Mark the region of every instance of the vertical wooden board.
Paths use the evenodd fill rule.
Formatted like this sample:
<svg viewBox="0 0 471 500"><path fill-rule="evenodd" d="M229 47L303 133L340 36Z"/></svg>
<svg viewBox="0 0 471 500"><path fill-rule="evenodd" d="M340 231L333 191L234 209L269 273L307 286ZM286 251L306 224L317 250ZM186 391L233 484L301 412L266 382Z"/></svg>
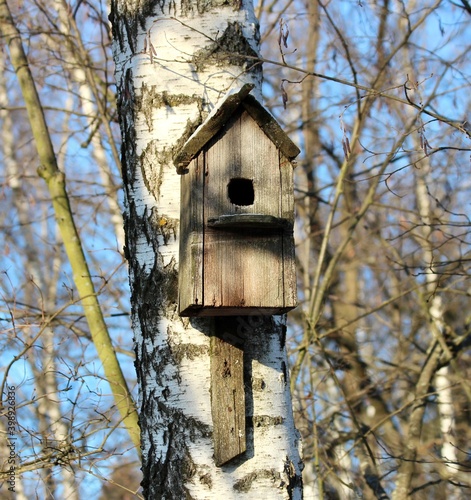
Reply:
<svg viewBox="0 0 471 500"><path fill-rule="evenodd" d="M280 208L279 204L280 196L279 157L278 150L275 145L265 134L247 112L244 112L241 117L242 166L244 174L254 179L255 200L253 208L250 211L254 213L280 216Z"/></svg>
<svg viewBox="0 0 471 500"><path fill-rule="evenodd" d="M296 275L295 252L295 245L293 233L292 231L283 235L283 273L284 289L285 307L295 307L297 304L297 290ZM294 211L294 192L293 167L290 161L281 153L279 155L281 194L281 216L289 221L294 225L295 214Z"/></svg>
<svg viewBox="0 0 471 500"><path fill-rule="evenodd" d="M294 224L294 192L293 169L292 163L281 153L279 153L279 168L280 184L281 188L280 195L281 212L280 216L288 220Z"/></svg>
<svg viewBox="0 0 471 500"><path fill-rule="evenodd" d="M241 158L240 123L239 116L237 113L226 125L210 142L207 148L206 157L205 200L205 219L233 214L237 212L237 208L231 203L228 197L227 187L231 178L241 177L240 170Z"/></svg>
<svg viewBox="0 0 471 500"><path fill-rule="evenodd" d="M190 162L187 173L181 176L181 200L179 270L179 310L182 314L189 307L202 305L204 300L203 293L203 240L204 236L203 211L203 196L204 158L202 154Z"/></svg>
<svg viewBox="0 0 471 500"><path fill-rule="evenodd" d="M237 238L233 232L206 229L205 233L204 274L205 306L211 307L234 306L235 302L239 306L241 305L239 297L243 298L243 294L238 293L242 284L237 279L241 272L239 261L236 249L237 245ZM229 305L226 290L231 290L232 298Z"/></svg>
<svg viewBox="0 0 471 500"><path fill-rule="evenodd" d="M261 233L252 235L250 239L241 235L238 247L238 256L243 277L243 289L245 304L250 307L269 308L284 307L283 288L283 253L282 238L280 233L270 234Z"/></svg>
<svg viewBox="0 0 471 500"><path fill-rule="evenodd" d="M237 111L228 123L226 127L227 143L220 145L226 148L226 155L228 156L229 160L227 164L226 176L223 182L224 191L224 195L229 203L232 210L234 210L234 206L230 202L227 192L227 186L231 178L238 178L242 177L242 159L243 144L241 140L241 124L240 111Z"/></svg>
<svg viewBox="0 0 471 500"><path fill-rule="evenodd" d="M179 313L183 312L188 306L191 301L191 293L189 289L189 280L191 265L191 251L189 243L190 239L190 212L187 208L190 204L190 195L191 191L190 186L190 174L189 172L181 176L180 182L181 192L181 204L179 244L179 273L178 277L179 289ZM189 166L190 172L194 162L191 162Z"/></svg>
<svg viewBox="0 0 471 500"><path fill-rule="evenodd" d="M284 307L289 308L293 308L297 306L297 288L296 273L295 250L294 238L292 233L283 235L283 268L282 272L283 280L283 285Z"/></svg>
<svg viewBox="0 0 471 500"><path fill-rule="evenodd" d="M193 214L192 219L192 227L193 241L191 242L192 248L193 267L191 271L190 281L193 281L193 301L197 306L204 303L203 275L204 273L204 192L205 160L204 155L201 151L197 158L192 180L192 193L191 195L192 199L191 210Z"/></svg>
<svg viewBox="0 0 471 500"><path fill-rule="evenodd" d="M245 398L243 374L243 351L232 342L231 328L229 322L235 323L236 318L215 318L216 335L211 337L211 406L213 425L213 431L214 453L216 465L220 466L246 451L245 404ZM225 335L231 337L229 342L224 341Z"/></svg>
<svg viewBox="0 0 471 500"><path fill-rule="evenodd" d="M204 221L206 226L208 218L237 213L237 207L231 203L228 197L227 188L230 179L240 177L241 150L240 135L240 114L236 113L221 131L210 142L206 152L205 203ZM234 280L234 274L238 273L236 253L232 250L236 247L233 233L222 231L214 231L205 227L204 276L205 306L218 308L225 305L223 297L223 283L230 287Z"/></svg>

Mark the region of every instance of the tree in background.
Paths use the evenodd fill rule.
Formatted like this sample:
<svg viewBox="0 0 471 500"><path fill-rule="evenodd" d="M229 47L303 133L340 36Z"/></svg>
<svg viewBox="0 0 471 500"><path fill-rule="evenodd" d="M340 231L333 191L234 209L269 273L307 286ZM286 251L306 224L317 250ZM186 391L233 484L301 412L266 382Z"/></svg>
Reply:
<svg viewBox="0 0 471 500"><path fill-rule="evenodd" d="M43 79L33 73L26 54L24 38L13 16L6 1L0 2L0 31L8 53L12 71L16 76L29 121L24 124L26 137L33 136L33 144L18 148L9 100L16 97L3 74L1 80L3 155L5 167L5 185L11 188L12 211L5 213L5 253L8 260L11 247L22 246L25 260L22 268L17 266L21 251L10 257L14 272L7 263L4 272L5 321L10 323L4 351L5 359L2 386L4 416L8 415L8 429L4 427L4 438L11 452L3 455L5 471L13 471L4 487L21 495L29 496L20 473L36 469L45 496L63 494L67 499L79 498L79 478L97 457L111 456L105 445L113 428L122 424L134 444L124 444L121 455L129 448L139 449L140 441L134 404L113 347L96 291L103 283L94 284L85 256L70 202L64 172L67 152L63 149L56 154L53 145L53 121L46 122L44 110L49 106L37 95ZM92 125L94 107L87 100L91 93L84 88L98 89L99 75L89 68L90 60L81 48L81 39L72 19L61 14L66 3L56 2L57 11L49 12L38 7L36 20L52 27L44 32L52 55L47 57L51 67L59 65L68 72L69 79L49 74L56 92L60 94L61 85L77 88L76 106L83 106L85 113L81 118L88 126ZM105 376L114 398L115 410L107 407L101 412L100 383L87 384L87 377ZM63 102L64 110L57 106L57 116L72 114L73 103L70 99ZM65 122L59 140L70 144L74 139L67 129L69 122ZM96 353L89 364L84 350L91 339ZM104 158L99 142L92 139L96 158ZM110 131L109 121L103 113L98 115L105 131ZM15 227L13 220L18 220L22 229L18 234L7 229ZM87 389L89 403L80 402L84 385ZM64 272L68 274L63 295L59 292ZM36 181L36 174L45 181L47 192ZM84 75L77 83L72 76L88 74L89 80ZM101 172L107 168L103 162L97 165ZM116 216L115 205L111 200L112 216ZM65 248L66 260L59 250ZM83 336L86 345L79 345ZM41 204L43 196L49 203ZM14 405L9 402L12 393ZM77 463L81 471L76 474ZM32 413L22 412L21 407Z"/></svg>
<svg viewBox="0 0 471 500"><path fill-rule="evenodd" d="M160 114L174 106L186 107L191 123L171 122L170 128L160 129L153 114L146 115L138 134L151 130L160 141L181 137L200 121L229 86L223 78L198 102L196 90L188 93L185 84L152 94L149 89L159 85L159 70L152 84L137 84L135 69L140 65L146 70L168 64L156 39L172 39L175 32L202 39L201 48L213 41L213 51L203 51L193 61L198 72L220 61L214 79L227 63L247 69L263 60L265 103L302 150L295 173L297 212L296 224L299 307L288 315L287 342L296 425L303 435L304 498L465 498L469 489L470 392L469 387L469 116L469 3L440 0L426 2L259 0L254 11L260 23L261 55L227 45L227 21L240 14L234 9L216 33L192 22L208 14L211 2L184 2L164 13L175 19L153 23L160 8L141 1L141 18L131 15L125 29L128 44L140 33L132 60L122 62L132 69L133 85L126 87L126 71L118 81L120 105L131 114L135 96L146 95L148 109ZM7 367L8 383L17 385L21 431L22 480L26 498L36 494L47 499L46 487L63 492L72 471L79 497L91 484L98 492L102 476L118 484L122 478L112 471L136 457L122 453L133 446L116 427L119 423L99 368L53 219L50 199L35 172L38 164L15 75L5 50L0 116L2 125L0 220L4 242L2 270L2 365ZM81 2L65 4L45 0L11 5L39 92L61 171L65 171L73 213L110 332L128 380L132 379L129 296L118 233L117 191L120 186L117 157L119 145L106 5ZM138 257L147 264L162 250L175 247L174 226L179 216L178 201L170 211L171 154L155 147L140 157L158 154L158 162L143 165L149 181L142 189L150 206L158 205L137 230L140 248L156 247ZM177 366L192 365L184 350L196 337L171 321L171 335L180 335L166 350L157 333L145 347L175 357ZM171 298L158 292L143 308L171 310ZM50 444L66 432L75 452L66 456ZM181 44L173 58L186 68L194 48ZM210 424L197 430L209 451ZM170 270L177 264L169 252L158 259ZM207 344L201 342L192 355L201 362ZM180 93L192 99L175 102L163 98ZM55 381L42 375L51 359ZM157 246L150 230L152 219L158 226ZM52 425L57 412L68 430ZM194 463L179 461L191 477ZM134 309L134 318L148 318L141 309ZM199 398L206 381L194 386ZM147 429L145 449L149 450L151 431ZM44 402L52 389L55 400ZM231 2L214 2L229 9Z"/></svg>
<svg viewBox="0 0 471 500"><path fill-rule="evenodd" d="M298 170L299 258L302 306L293 316L292 382L299 407L307 461L306 493L318 497L334 495L349 499L360 491L369 498L441 497L469 489L467 449L456 430L456 422L469 419L469 378L466 368L468 340L468 318L465 312L449 322L447 311L462 307L468 292L468 216L466 197L467 182L461 166L469 164L469 132L465 110L468 106L466 53L468 48L462 29L470 24L468 12L447 2L343 2L318 2L305 3L305 16L300 16L288 7L282 16L267 15L273 30L264 36L278 36L278 51L286 69L277 69L270 81L284 92L287 110L279 115L300 125L306 157ZM291 37L287 48L276 33L276 26ZM308 52L302 51L308 33ZM273 51L264 57L275 59Z"/></svg>

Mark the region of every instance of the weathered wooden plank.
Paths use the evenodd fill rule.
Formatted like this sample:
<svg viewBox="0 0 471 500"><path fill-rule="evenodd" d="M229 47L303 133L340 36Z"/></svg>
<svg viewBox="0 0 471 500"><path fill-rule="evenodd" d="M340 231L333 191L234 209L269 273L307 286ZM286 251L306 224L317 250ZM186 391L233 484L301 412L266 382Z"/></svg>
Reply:
<svg viewBox="0 0 471 500"><path fill-rule="evenodd" d="M236 318L215 318L215 334L211 338L211 405L213 428L214 454L216 465L220 466L246 451L246 418L243 370L243 350L234 341L235 337L230 333L236 329Z"/></svg>
<svg viewBox="0 0 471 500"><path fill-rule="evenodd" d="M257 316L278 315L286 313L292 310L298 304L295 304L288 307L266 307L262 308L258 307L222 307L218 308L208 307L195 307L186 309L185 314L180 315L184 317L215 317L216 314L219 317L250 316Z"/></svg>
<svg viewBox="0 0 471 500"><path fill-rule="evenodd" d="M242 105L270 139L289 159L294 159L300 152L299 148L296 146L282 129L273 116L258 102L256 98L251 95L247 95L247 97L242 101Z"/></svg>
<svg viewBox="0 0 471 500"><path fill-rule="evenodd" d="M291 163L281 152L279 155L279 172L281 189L280 192L280 203L281 211L280 216L285 219L289 220L294 225L294 193L293 170Z"/></svg>
<svg viewBox="0 0 471 500"><path fill-rule="evenodd" d="M220 215L220 217L207 219L207 226L215 228L239 230L250 229L258 230L265 229L266 231L273 230L277 230L281 228L292 229L292 221L271 215L254 214L252 214Z"/></svg>
<svg viewBox="0 0 471 500"><path fill-rule="evenodd" d="M189 312L188 308L201 307L203 303L203 284L204 218L203 184L204 180L204 154L200 155L192 161L188 172L181 177L181 206L179 260L179 312L183 317Z"/></svg>
<svg viewBox="0 0 471 500"><path fill-rule="evenodd" d="M294 192L293 169L289 160L280 152L280 161L279 159L280 171L281 197L280 201L281 213L281 217L291 222L291 231L284 234L283 239L283 255L284 305L288 308L293 308L297 306L297 291L296 274L295 251L295 245L293 233L293 229L295 217L294 208Z"/></svg>
<svg viewBox="0 0 471 500"><path fill-rule="evenodd" d="M293 235L285 233L283 237L283 251L282 249L283 257L282 256L283 264L283 287L284 307L286 311L290 310L296 307L298 303L297 300L296 261L295 263L295 247Z"/></svg>
<svg viewBox="0 0 471 500"><path fill-rule="evenodd" d="M242 176L240 124L240 114L236 113L231 119L226 126L210 143L205 157L206 165L205 188L205 220L222 215L237 213L238 208L230 202L228 194L228 184L232 178L238 178Z"/></svg>
<svg viewBox="0 0 471 500"><path fill-rule="evenodd" d="M244 231L236 232L214 229L205 231L204 280L205 306L217 308L221 307L238 309L243 307L247 308L276 309L285 307L283 295L283 229L268 233L264 231ZM216 310L213 314L221 314Z"/></svg>
<svg viewBox="0 0 471 500"><path fill-rule="evenodd" d="M241 139L242 149L241 153L242 169L242 177L248 177L253 179L255 195L254 205L251 209L252 213L280 216L280 210L279 201L280 197L279 160L279 154L276 147L263 132L246 111L241 116Z"/></svg>

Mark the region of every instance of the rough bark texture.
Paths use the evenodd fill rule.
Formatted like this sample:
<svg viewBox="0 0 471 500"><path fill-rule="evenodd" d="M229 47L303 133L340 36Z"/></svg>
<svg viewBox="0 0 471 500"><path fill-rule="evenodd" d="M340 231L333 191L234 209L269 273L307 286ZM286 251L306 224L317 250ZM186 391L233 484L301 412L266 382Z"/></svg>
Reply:
<svg viewBox="0 0 471 500"><path fill-rule="evenodd" d="M121 1L112 1L111 19L113 28L119 110L123 140L122 159L126 206L125 216L126 254L129 260L137 370L140 387L140 420L143 452L144 492L146 498L301 498L300 462L297 436L293 422L284 341L286 328L283 317L234 317L234 326L244 345L247 423L247 452L220 468L215 466L213 454L210 385L210 341L214 322L209 318L180 318L178 314L178 253L180 202L180 179L173 164L173 156L215 105L229 90L250 82L260 87L261 70L254 58L258 49L258 29L251 2L238 0L181 1Z"/></svg>

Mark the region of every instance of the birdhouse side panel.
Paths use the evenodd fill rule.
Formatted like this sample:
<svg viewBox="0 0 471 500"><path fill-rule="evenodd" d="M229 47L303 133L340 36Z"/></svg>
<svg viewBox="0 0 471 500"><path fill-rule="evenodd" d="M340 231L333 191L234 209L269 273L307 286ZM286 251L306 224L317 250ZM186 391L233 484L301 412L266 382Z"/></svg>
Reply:
<svg viewBox="0 0 471 500"><path fill-rule="evenodd" d="M295 214L294 199L293 165L280 151L279 156L279 172L281 189L280 190L280 203L281 211L280 216L288 221L292 224L294 224Z"/></svg>
<svg viewBox="0 0 471 500"><path fill-rule="evenodd" d="M297 291L296 274L295 251L295 245L293 231L295 216L294 197L293 165L280 151L279 158L279 171L281 188L280 197L281 217L286 220L291 224L291 229L286 231L283 238L283 262L284 290L285 306L289 308L294 308L297 304Z"/></svg>
<svg viewBox="0 0 471 500"><path fill-rule="evenodd" d="M204 241L204 204L203 200L204 172L204 154L199 155L188 164L188 171L181 176L181 205L179 267L179 309L181 316L190 315L192 308L200 308L203 304L203 263Z"/></svg>
<svg viewBox="0 0 471 500"><path fill-rule="evenodd" d="M283 238L283 289L284 305L287 310L295 308L297 305L297 288L296 273L295 250L295 246L293 233L283 235Z"/></svg>

